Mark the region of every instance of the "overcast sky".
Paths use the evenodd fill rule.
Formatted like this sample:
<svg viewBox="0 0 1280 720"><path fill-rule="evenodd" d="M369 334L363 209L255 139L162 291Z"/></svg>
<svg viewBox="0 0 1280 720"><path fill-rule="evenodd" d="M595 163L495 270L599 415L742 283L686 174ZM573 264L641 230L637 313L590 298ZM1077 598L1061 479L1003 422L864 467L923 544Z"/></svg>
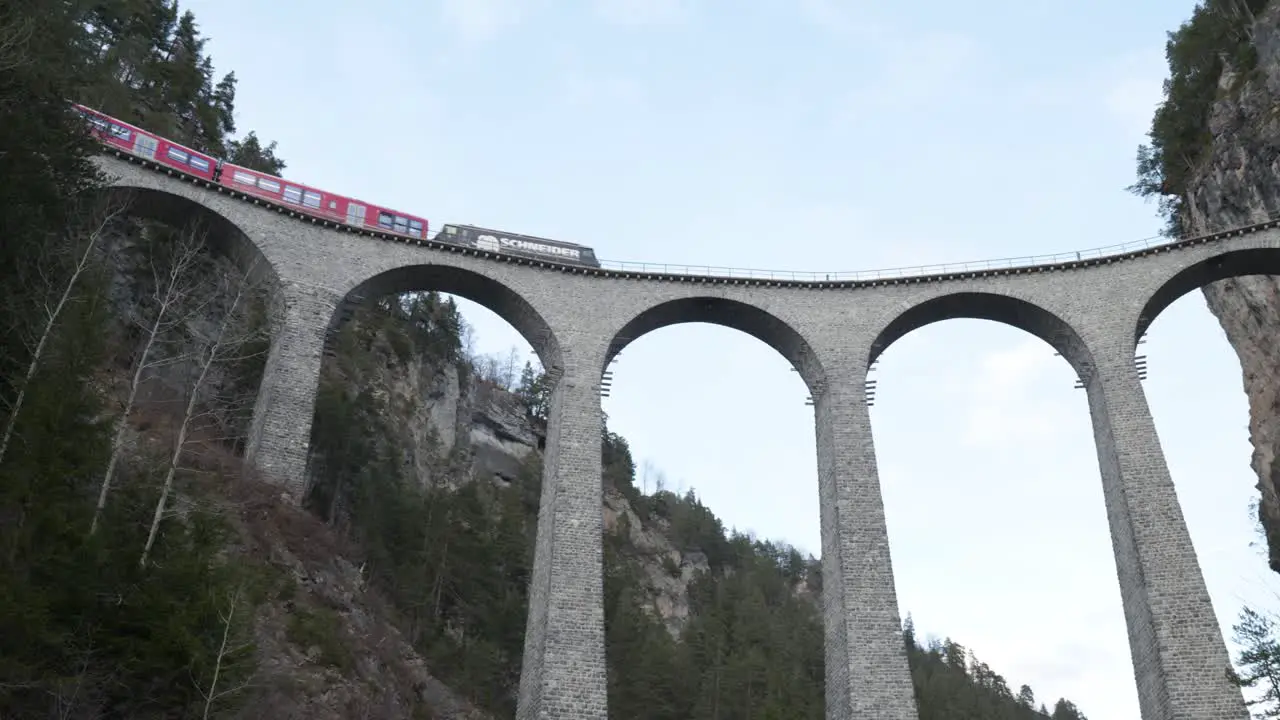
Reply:
<svg viewBox="0 0 1280 720"><path fill-rule="evenodd" d="M588 244L604 259L796 270L847 271L1077 250L1149 237L1161 228L1155 207L1124 192L1162 85L1165 35L1190 15L1193 0L994 0L876 3L833 0L361 0L190 0L220 71L236 70L239 127L279 141L289 177L444 222L469 223ZM893 345L880 360L872 416L901 610L925 633L953 636L1017 686L1027 682L1047 704L1066 695L1093 720L1137 719L1137 701L1086 401L1066 363L1039 339L994 322L954 320L922 328ZM820 547L813 417L804 385L777 353L749 336L710 325L683 325L645 335L622 353L605 410L642 465L649 462L676 488L693 488L727 524L816 553ZM1157 319L1148 335L1148 396L1224 633L1245 600L1276 606L1247 505L1255 495L1240 365L1198 291L1182 298ZM529 346L492 312L464 304L485 352Z"/></svg>

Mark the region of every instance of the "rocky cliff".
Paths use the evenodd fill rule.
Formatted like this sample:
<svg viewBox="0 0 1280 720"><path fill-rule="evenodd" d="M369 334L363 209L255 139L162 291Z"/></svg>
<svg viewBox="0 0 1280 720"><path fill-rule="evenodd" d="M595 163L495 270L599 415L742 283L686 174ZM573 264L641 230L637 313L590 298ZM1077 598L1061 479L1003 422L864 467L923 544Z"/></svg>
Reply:
<svg viewBox="0 0 1280 720"><path fill-rule="evenodd" d="M173 232L128 222L106 238L106 218L123 209L105 199L88 158L100 151L65 105L72 96L154 132L265 172L280 174L283 164L252 133L234 140L234 74L215 82L195 17L171 0L105 0L87 5L18 0L16 13L0 13L0 35L14 52L0 77L0 541L0 718L33 718L473 718L514 716L541 481L542 410L546 399L535 372L499 383L462 355L457 309L434 294L382 299L339 330L324 362L313 429L310 487L305 509L282 503L277 488L244 470L244 431L263 370L267 317L280 309L269 290L239 306L245 267L215 252L187 257ZM738 717L824 718L820 566L788 547L731 533L693 495L639 494L626 441L602 427L602 485L609 531L604 536L603 591L610 714L614 717L683 720ZM1013 694L1008 683L957 642L917 642L908 622L904 639L922 719L946 718L957 707L982 720L1044 720L1048 713L1025 685ZM168 277L180 281L175 305L156 297ZM1079 719L1065 699L1054 708L1054 718Z"/></svg>
<svg viewBox="0 0 1280 720"><path fill-rule="evenodd" d="M383 300L357 311L339 334L323 368L316 422L310 509L353 545L335 552L355 559L371 597L386 598L390 614L369 616L350 581L337 599L340 615L352 615L361 629L395 617L397 667L421 657L450 686L497 716L510 716L525 615L524 592L530 567L545 428L540 374L531 366L523 373L461 353L462 322L453 303L432 293ZM625 440L605 429L602 441L606 630L611 710L619 717L682 718L764 716L822 718L821 564L786 546L725 533L723 525L693 495L641 494L635 488L634 466ZM911 633L908 651L923 717L945 717L957 707L969 707L983 720L1038 720L1049 713L1034 704L1029 687L1015 697L1005 680L951 640L920 647ZM1077 718L1075 707L1063 699L1055 717ZM452 697L436 682L436 699Z"/></svg>
<svg viewBox="0 0 1280 720"><path fill-rule="evenodd" d="M514 714L545 441L545 389L535 367L520 374L462 352L463 321L452 301L432 292L385 298L356 310L334 337L322 365L306 506L282 504L276 487L243 473L239 453L266 347L252 328L270 325L249 311L234 322L251 341L215 369L204 392L193 388L202 337L233 313L219 282L200 284L196 278L240 278L237 263L201 247L187 271L193 290L169 328L128 414L127 450L110 503L103 558L83 555L89 571L67 570L68 587L37 588L41 593L82 595L83 613L100 614L100 632L138 644L113 646L127 658L144 649L155 670L134 666L129 679L145 688L176 667L222 681L216 716L246 720L265 718L497 718ZM635 467L625 440L602 427L605 605L611 707L618 716L664 720L754 714L816 719L823 716L821 564L789 547L730 533L692 493L643 495L635 488ZM101 418L120 417L158 309L164 269L192 237L146 221L122 217L103 238L99 254L102 321L90 324L106 343L90 394L108 401ZM937 641L922 648L908 630L908 653L923 718L963 704L985 720L1041 720L1046 714L958 643ZM151 708L200 706L205 685L182 681L175 697L159 700L123 686L106 656L90 672L77 654L79 682L96 688L82 700L87 714L141 702ZM141 567L133 550L150 515L175 443L181 443L181 463L152 566ZM78 539L87 494L80 488L46 508L55 525ZM192 413L217 420L184 442L175 439ZM14 702L0 682L0 716L33 717ZM102 457L95 454L79 477L96 491ZM41 406L59 405L66 388L55 391ZM17 638L34 659L48 652ZM62 426L50 427L50 437L65 438Z"/></svg>
<svg viewBox="0 0 1280 720"><path fill-rule="evenodd" d="M471 482L504 488L518 482L529 467L539 467L545 442L545 423L530 412L529 400L519 394L519 373L490 359L471 357L446 358L424 346L414 348L410 339L402 335L408 323L390 313L390 301L358 312L348 333L362 338L361 356L350 346L341 359L328 360L323 371L329 382L351 390L362 388L386 408L388 426L397 432L390 444L403 459L402 470L422 487L455 490ZM625 535L625 545L643 572L647 609L677 636L690 613L689 586L698 573L709 569L707 555L699 548L681 547L671 538L671 521L635 508L624 490L631 478L613 482L603 483L605 532ZM433 308L442 301L435 294L423 294L412 300L399 300L402 309L417 301Z"/></svg>
<svg viewBox="0 0 1280 720"><path fill-rule="evenodd" d="M508 691L515 682L490 668L469 673L476 626L508 625L507 646L518 647L523 636L523 597L503 608L503 621L479 607L481 618L453 618L447 607L448 563L472 577L505 556L527 554L536 506L505 512L488 492L536 498L546 426L510 369L459 353L464 323L451 303L432 293L383 300L358 310L341 331L323 364L310 498L306 509L283 506L272 486L239 475L236 449L211 438L242 435L256 385L239 366L216 367L201 408L228 417L227 426L192 444L186 453L193 472L215 475L216 481L183 480L174 506L206 506L235 529L226 551L235 564L260 570L266 590L254 600L245 641L255 647L256 666L248 683L237 691L240 719L393 717L479 719L506 715L510 704L487 697L486 691ZM723 544L720 525L691 498L641 498L631 487L634 470L623 439L606 436L607 466L603 486L605 528L619 553L611 555L616 580L620 554L629 560L625 603L638 608L674 641L690 621L693 583L712 568L701 542L688 531L690 509ZM115 319L106 325L109 365L98 376L103 393L119 406L127 396L140 345L153 318L159 282L152 269L171 256L168 246L192 241L190 236L162 225L125 218L114 224L101 246L105 295ZM193 369L191 332L216 324L225 307L218 300L185 317L165 340L165 361L142 373L127 444L131 456L164 455L180 418ZM372 579L380 566L384 578L402 575L400 552L373 538L352 511L371 508L368 494L402 479L431 500L404 515L408 524L430 523L437 507L447 516L430 541L458 551L431 570L431 590L404 595ZM415 615L415 597L431 593L447 641L433 637ZM200 257L190 267L194 275L236 274L232 264L194 246ZM508 597L528 581L519 576L480 578ZM790 593L816 611L815 596L801 572ZM488 604L470 589L458 587L454 603ZM513 520L518 526L514 543L502 543L498 525ZM462 546L473 541L483 546L464 559ZM351 493L326 492L332 479ZM261 372L261 357L247 371L249 377ZM385 495L371 503L385 511ZM508 650L501 662L517 661Z"/></svg>
<svg viewBox="0 0 1280 720"><path fill-rule="evenodd" d="M1217 81L1216 98L1207 109L1207 127L1210 141L1186 178L1181 194L1181 225L1184 233L1199 235L1280 217L1280 4L1273 3L1258 14L1251 30L1253 51L1244 62L1224 63ZM1256 275L1222 280L1203 289L1210 310L1218 319L1242 365L1244 388L1249 400L1251 441L1254 447L1252 465L1259 478L1259 516L1267 537L1271 568L1280 573L1280 382L1276 379L1280 368L1280 277Z"/></svg>

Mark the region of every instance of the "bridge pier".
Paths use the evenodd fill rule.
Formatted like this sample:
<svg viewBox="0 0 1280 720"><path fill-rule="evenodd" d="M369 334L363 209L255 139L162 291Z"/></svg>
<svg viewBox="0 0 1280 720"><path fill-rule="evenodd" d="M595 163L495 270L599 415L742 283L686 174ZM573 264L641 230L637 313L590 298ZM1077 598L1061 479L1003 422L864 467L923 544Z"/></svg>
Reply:
<svg viewBox="0 0 1280 720"><path fill-rule="evenodd" d="M283 281L277 291L277 301L282 304L282 312L275 316L271 344L255 406L245 454L245 463L282 485L293 502L301 504L306 488L306 469L326 332L340 299L336 293L312 286Z"/></svg>
<svg viewBox="0 0 1280 720"><path fill-rule="evenodd" d="M904 643L891 562L886 520L878 476L869 415L863 391L865 376L832 378L829 368L826 389L814 389L822 545L823 607L825 639L825 715L828 720L918 720L918 712Z"/></svg>
<svg viewBox="0 0 1280 720"><path fill-rule="evenodd" d="M1055 331L1068 329L1073 336L1124 331L1130 341L1103 338L1108 355L1086 373L1080 356L1072 360L1087 389L1144 720L1200 720L1247 717L1239 692L1225 681L1228 657L1132 362L1132 336L1182 293L1205 281L1280 266L1280 220L1136 250L1118 246L1029 262L1005 261L837 277L786 272L771 276L583 267L484 253L445 240L415 247L390 234L322 224L300 207L270 202L114 150L97 160L116 188L146 195L146 206L166 220L195 212L211 215L254 247L284 282L285 316L276 329L247 445L246 458L301 501L325 334L341 294L316 287L352 288L379 276L451 278L446 285L488 296L523 333L541 329L527 310L550 309L571 329L601 318L617 318L629 338L662 325L709 320L753 332L794 361L803 347L837 347L850 341L848 319L887 320L878 350L915 328L948 317L985 318L1025 328L1061 348ZM575 354L592 340L556 336L569 357L553 401L519 711L520 718L604 717L599 400L596 391L602 357ZM916 716L902 642L873 446L861 385L866 373L851 373L826 388L814 387L822 514L828 718L905 720ZM788 326L805 327L812 337L802 337ZM707 300L727 301L720 314Z"/></svg>
<svg viewBox="0 0 1280 720"><path fill-rule="evenodd" d="M528 614L517 714L519 720L608 720L603 585L602 412L599 393L601 357L584 358L566 353L566 366L546 371L552 387L534 563L529 592Z"/></svg>
<svg viewBox="0 0 1280 720"><path fill-rule="evenodd" d="M1139 700L1142 720L1246 720L1249 716L1240 690L1228 681L1229 657L1143 391L1130 352L1112 351L1101 357L1086 383Z"/></svg>

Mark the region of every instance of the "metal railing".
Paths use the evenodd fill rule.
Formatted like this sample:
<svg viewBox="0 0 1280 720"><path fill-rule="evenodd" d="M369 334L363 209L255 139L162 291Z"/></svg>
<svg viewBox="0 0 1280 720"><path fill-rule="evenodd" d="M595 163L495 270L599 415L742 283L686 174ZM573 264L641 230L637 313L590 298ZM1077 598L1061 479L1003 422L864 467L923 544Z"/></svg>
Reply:
<svg viewBox="0 0 1280 720"><path fill-rule="evenodd" d="M1158 236L1122 244L1073 252L925 265L907 266L868 270L831 272L811 271L786 271L705 266L690 266L620 261L601 261L602 267L613 270L659 274L709 276L750 279L818 282L867 281L977 272L1049 265L1120 255L1182 241Z"/></svg>
<svg viewBox="0 0 1280 720"><path fill-rule="evenodd" d="M939 264L908 266L868 270L832 272L808 271L784 271L705 266L684 266L636 262L602 261L602 266L611 270L673 275L709 276L750 279L817 282L870 281L1024 268L1090 260L1112 256L1118 256L1163 245L1175 244L1184 240L1158 236L1135 241L1085 250L1044 255L1034 255Z"/></svg>
<svg viewBox="0 0 1280 720"><path fill-rule="evenodd" d="M1199 236L1174 238L1158 235L1124 243L1081 250L1042 255L1033 255L930 265L904 266L882 269L837 272L764 270L705 265L677 265L673 264L601 260L600 267L609 270L658 276L710 277L734 279L803 282L852 282L886 280L1029 268L1117 257L1136 252L1259 227L1280 220L1280 213L1260 221ZM425 239L453 246L453 241L440 238L440 229L427 231ZM309 214L307 210L297 207L286 207L286 209ZM134 155L118 148L109 149L125 154ZM547 257L547 262L558 264L556 259ZM342 222L329 217L330 222Z"/></svg>
<svg viewBox="0 0 1280 720"><path fill-rule="evenodd" d="M871 281L1030 268L1117 257L1162 246L1172 246L1192 240L1258 227L1280 219L1280 213L1261 221L1204 235L1174 238L1158 235L1124 243L1076 251L928 265L904 266L882 269L834 272L749 269L707 265L691 265L601 260L601 267L608 270L664 276L682 276L804 282L834 282ZM430 234L429 239L435 239L437 232Z"/></svg>

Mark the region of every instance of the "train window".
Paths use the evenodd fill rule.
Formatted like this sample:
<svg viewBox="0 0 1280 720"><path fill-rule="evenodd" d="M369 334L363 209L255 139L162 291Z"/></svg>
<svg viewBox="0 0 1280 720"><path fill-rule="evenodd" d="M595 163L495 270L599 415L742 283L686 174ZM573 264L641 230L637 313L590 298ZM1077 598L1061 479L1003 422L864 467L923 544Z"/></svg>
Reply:
<svg viewBox="0 0 1280 720"><path fill-rule="evenodd" d="M280 192L281 188L280 184L272 180L269 180L265 178L258 178L258 185L259 187L270 192L276 193Z"/></svg>
<svg viewBox="0 0 1280 720"><path fill-rule="evenodd" d="M379 226L388 229L392 229L394 225L394 217L392 214L385 212L380 212L378 222Z"/></svg>
<svg viewBox="0 0 1280 720"><path fill-rule="evenodd" d="M423 226L421 222L417 220L410 220L409 222L410 234L420 237L422 234Z"/></svg>
<svg viewBox="0 0 1280 720"><path fill-rule="evenodd" d="M154 138L150 136L142 134L138 134L136 139L135 152L143 156L153 158L158 146L158 141Z"/></svg>
<svg viewBox="0 0 1280 720"><path fill-rule="evenodd" d="M286 185L284 191L283 199L288 202L297 204L301 204L302 198L302 189L298 187Z"/></svg>
<svg viewBox="0 0 1280 720"><path fill-rule="evenodd" d="M172 146L167 149L167 154L169 158L176 161L185 163L188 161L189 157L187 153L177 148Z"/></svg>
<svg viewBox="0 0 1280 720"><path fill-rule="evenodd" d="M315 208L319 208L321 203L321 196L318 192L310 191L304 191L302 198L302 204L309 207Z"/></svg>
<svg viewBox="0 0 1280 720"><path fill-rule="evenodd" d="M408 222L407 218L397 216L395 220L395 227L396 231L403 233L408 233Z"/></svg>
<svg viewBox="0 0 1280 720"><path fill-rule="evenodd" d="M211 166L208 160L197 156L192 155L189 159L189 164L199 170L204 171L210 170Z"/></svg>
<svg viewBox="0 0 1280 720"><path fill-rule="evenodd" d="M132 133L128 128L112 123L110 126L110 130L112 134L124 140L129 140Z"/></svg>
<svg viewBox="0 0 1280 720"><path fill-rule="evenodd" d="M234 171L234 181L238 183L252 186L257 184L257 178L251 174L240 171Z"/></svg>

